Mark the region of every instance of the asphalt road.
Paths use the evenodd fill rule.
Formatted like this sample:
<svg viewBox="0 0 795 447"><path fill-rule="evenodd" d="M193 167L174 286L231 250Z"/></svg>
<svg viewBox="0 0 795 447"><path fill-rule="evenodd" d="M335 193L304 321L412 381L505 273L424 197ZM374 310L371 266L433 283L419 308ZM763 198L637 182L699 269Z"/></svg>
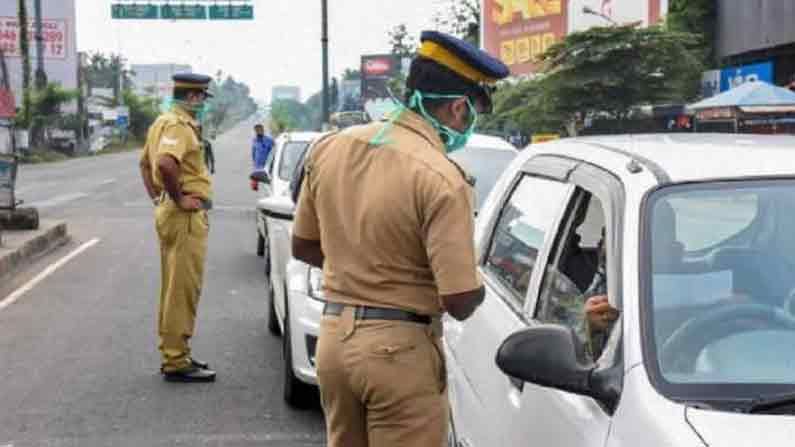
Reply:
<svg viewBox="0 0 795 447"><path fill-rule="evenodd" d="M255 256L254 193L248 189L250 124L246 123L216 139L215 209L211 214L210 243L205 284L193 346L195 357L209 361L219 376L214 384L176 384L163 382L158 372L156 326L159 260L150 204L138 177L138 152L87 158L54 164L21 167L17 196L39 207L44 219L66 219L74 241L0 286L0 300L36 275L91 240L98 240L0 312L0 447L55 446L324 446L323 419L319 408L297 412L288 408L281 398L281 367L280 340L269 335L265 326L264 282L261 259Z"/></svg>

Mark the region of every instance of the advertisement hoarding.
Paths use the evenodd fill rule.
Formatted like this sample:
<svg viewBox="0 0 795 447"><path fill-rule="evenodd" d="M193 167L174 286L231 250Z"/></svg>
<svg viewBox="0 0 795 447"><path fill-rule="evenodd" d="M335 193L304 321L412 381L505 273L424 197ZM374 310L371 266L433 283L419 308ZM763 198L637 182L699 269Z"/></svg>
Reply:
<svg viewBox="0 0 795 447"><path fill-rule="evenodd" d="M707 98L711 97L721 92L720 88L721 80L721 70L710 70L702 73L702 87L701 89L702 97Z"/></svg>
<svg viewBox="0 0 795 447"><path fill-rule="evenodd" d="M644 27L656 23L667 14L669 1L665 0L569 0L568 32L583 31L596 26L609 26L614 23L623 24L637 23Z"/></svg>
<svg viewBox="0 0 795 447"><path fill-rule="evenodd" d="M42 2L43 28L43 51L44 67L49 81L56 83L67 89L77 89L78 52L76 46L76 9L75 0L49 0ZM5 49L11 89L15 96L17 104L21 103L22 61L18 43L20 27L17 18L18 1L2 0L0 4L0 45ZM27 25L31 40L30 51L32 70L36 70L37 48L35 40L34 27L30 21ZM30 19L33 20L34 0L25 0ZM65 111L76 111L76 101L64 106Z"/></svg>
<svg viewBox="0 0 795 447"><path fill-rule="evenodd" d="M338 106L338 111L342 112L345 111L355 111L362 110L361 80L343 80L339 85L337 102Z"/></svg>
<svg viewBox="0 0 795 447"><path fill-rule="evenodd" d="M481 41L484 49L507 64L515 76L537 72L540 68L537 62L537 57L569 33L577 31L583 31L595 26L609 26L615 23L620 24L637 23L643 25L658 22L668 12L669 0L482 0L482 28Z"/></svg>
<svg viewBox="0 0 795 447"><path fill-rule="evenodd" d="M397 58L390 54L381 54L379 55L370 55L362 56L361 61L361 99L364 110L370 115L371 119L377 120L390 111L395 107L388 90L388 84L390 80L397 76L400 71L400 62Z"/></svg>
<svg viewBox="0 0 795 447"><path fill-rule="evenodd" d="M773 62L766 62L741 66L725 68L720 71L720 91L724 92L748 82L762 81L770 83L773 83L774 77Z"/></svg>
<svg viewBox="0 0 795 447"><path fill-rule="evenodd" d="M67 21L56 19L44 19L42 22L42 35L44 42L44 59L66 59L68 52L69 37ZM4 51L7 57L21 57L20 44L20 28L18 19L14 17L0 17L0 46ZM28 25L28 35L32 37L35 36L35 25L34 20L30 19ZM35 42L31 41L31 47L36 47Z"/></svg>
<svg viewBox="0 0 795 447"><path fill-rule="evenodd" d="M511 70L511 74L518 75L532 73L538 70L537 57L544 52L552 45L564 37L567 31L567 16L568 2L564 0L536 0L532 1L506 0L483 0L482 11L482 44L484 49L504 62Z"/></svg>

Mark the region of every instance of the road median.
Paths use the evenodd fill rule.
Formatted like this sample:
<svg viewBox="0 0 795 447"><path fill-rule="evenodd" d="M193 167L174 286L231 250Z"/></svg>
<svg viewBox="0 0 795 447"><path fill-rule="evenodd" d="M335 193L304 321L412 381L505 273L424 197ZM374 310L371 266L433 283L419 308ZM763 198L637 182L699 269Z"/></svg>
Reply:
<svg viewBox="0 0 795 447"><path fill-rule="evenodd" d="M34 231L24 230L3 230L0 245L0 282L9 277L26 265L32 264L35 260L70 241L66 223L61 221L45 221L41 222L39 229Z"/></svg>

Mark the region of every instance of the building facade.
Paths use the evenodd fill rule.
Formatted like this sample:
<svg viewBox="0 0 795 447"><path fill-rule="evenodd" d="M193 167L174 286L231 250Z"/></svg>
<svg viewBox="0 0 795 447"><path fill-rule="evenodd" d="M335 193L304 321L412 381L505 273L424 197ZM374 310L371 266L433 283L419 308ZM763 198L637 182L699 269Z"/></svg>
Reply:
<svg viewBox="0 0 795 447"><path fill-rule="evenodd" d="M131 67L131 80L136 94L142 96L152 96L160 98L169 96L173 90L173 85L172 76L178 73L191 73L193 68L189 65L173 64L133 64Z"/></svg>

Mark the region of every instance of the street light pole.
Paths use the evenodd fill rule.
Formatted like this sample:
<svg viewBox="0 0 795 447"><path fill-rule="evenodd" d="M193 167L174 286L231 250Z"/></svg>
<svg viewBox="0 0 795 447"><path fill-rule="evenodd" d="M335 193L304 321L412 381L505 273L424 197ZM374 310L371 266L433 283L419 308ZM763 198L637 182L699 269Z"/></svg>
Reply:
<svg viewBox="0 0 795 447"><path fill-rule="evenodd" d="M322 109L322 125L329 122L329 93L328 40L328 15L327 0L321 0L322 18L322 35L321 39L322 47L322 68L323 72Z"/></svg>
<svg viewBox="0 0 795 447"><path fill-rule="evenodd" d="M584 6L582 11L584 14L588 14L593 15L600 17L609 22L613 25L615 26L619 26L619 24L614 20L610 17L602 13L595 10L588 6Z"/></svg>
<svg viewBox="0 0 795 447"><path fill-rule="evenodd" d="M44 41L43 32L42 13L41 0L34 0L35 26L35 37L37 48L37 66L35 76L35 82L36 88L40 90L45 88L47 84L47 77L44 68Z"/></svg>

